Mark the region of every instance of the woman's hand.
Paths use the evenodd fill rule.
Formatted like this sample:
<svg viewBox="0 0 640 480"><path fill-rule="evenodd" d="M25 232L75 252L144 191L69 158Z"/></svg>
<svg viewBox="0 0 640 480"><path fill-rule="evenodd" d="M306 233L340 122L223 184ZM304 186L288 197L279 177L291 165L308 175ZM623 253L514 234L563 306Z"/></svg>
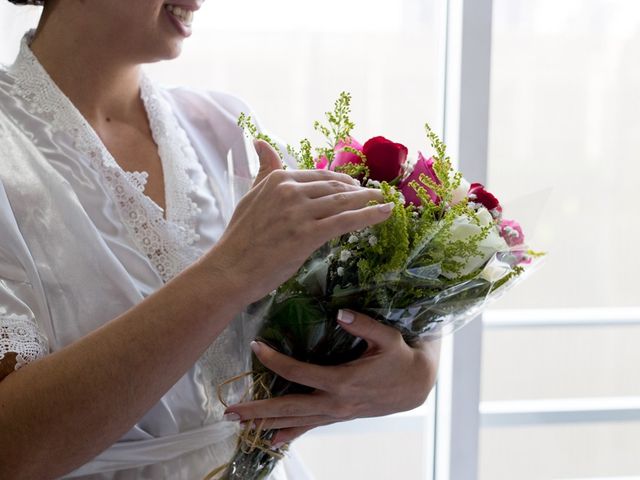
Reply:
<svg viewBox="0 0 640 480"><path fill-rule="evenodd" d="M358 418L381 416L412 409L424 403L436 380L440 349L440 342L424 342L416 348L407 345L398 331L382 324L367 316L342 310L339 315L340 325L348 332L365 340L368 345L367 351L357 360L338 366L318 366L297 361L274 350L262 343L254 342L252 348L263 364L287 380L315 388L314 393L303 395L293 394L266 400L254 401L230 406L226 412L231 418L238 418L244 422L252 421L263 428L279 429L272 442L275 447L290 441L317 426Z"/></svg>
<svg viewBox="0 0 640 480"><path fill-rule="evenodd" d="M231 275L234 285L246 295L246 303L256 301L290 278L312 252L329 240L351 231L357 230L388 219L394 204L370 205L371 202L383 202L382 193L378 190L360 187L354 179L347 175L325 170L282 171L280 160L276 152L263 140L255 143L261 164L261 170L255 185L239 204L225 233L210 255L216 261L212 264L227 276Z"/></svg>

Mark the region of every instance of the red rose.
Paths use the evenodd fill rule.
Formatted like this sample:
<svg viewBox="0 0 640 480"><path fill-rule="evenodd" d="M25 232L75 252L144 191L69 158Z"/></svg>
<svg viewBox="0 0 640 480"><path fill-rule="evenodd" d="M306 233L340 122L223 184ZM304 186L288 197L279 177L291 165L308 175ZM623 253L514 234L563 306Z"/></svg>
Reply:
<svg viewBox="0 0 640 480"><path fill-rule="evenodd" d="M421 152L419 153L419 157L411 174L403 180L398 187L405 199L405 205L414 204L412 205L418 206L421 204L420 200L416 192L410 184L414 181L424 188L430 196L434 203L438 203L439 199L435 192L419 180L422 173L439 185L440 183L433 168L434 160L433 158L425 159Z"/></svg>
<svg viewBox="0 0 640 480"><path fill-rule="evenodd" d="M494 215L494 217L502 212L502 208L498 200L494 195L487 191L483 185L478 183L473 183L470 188L468 196L471 202L482 205Z"/></svg>
<svg viewBox="0 0 640 480"><path fill-rule="evenodd" d="M408 149L403 145L391 141L383 137L374 137L366 142L363 147L363 152L367 158L366 163L370 173L369 178L376 181L391 181L395 179L400 175L408 154Z"/></svg>

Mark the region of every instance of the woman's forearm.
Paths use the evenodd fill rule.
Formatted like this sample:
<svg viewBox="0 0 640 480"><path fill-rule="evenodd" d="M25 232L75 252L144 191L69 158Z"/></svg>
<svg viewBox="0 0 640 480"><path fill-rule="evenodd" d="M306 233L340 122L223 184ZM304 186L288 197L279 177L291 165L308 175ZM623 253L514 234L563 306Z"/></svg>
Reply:
<svg viewBox="0 0 640 480"><path fill-rule="evenodd" d="M0 382L0 478L41 479L58 477L82 465L115 442L138 421L195 362L206 348L245 305L260 298L291 277L313 251L332 238L386 220L390 215L394 204L370 205L383 199L379 192L354 185L353 179L347 175L329 171L269 171L268 165L281 165L277 153L267 144L258 142L257 148L262 168L256 184L238 205L224 235L213 249L198 262L139 305L73 344L9 375Z"/></svg>
<svg viewBox="0 0 640 480"><path fill-rule="evenodd" d="M134 308L73 344L9 375L0 384L0 478L41 479L58 477L82 465L115 442L134 425L197 360L202 353L242 307L239 289L223 270L208 260L199 262Z"/></svg>

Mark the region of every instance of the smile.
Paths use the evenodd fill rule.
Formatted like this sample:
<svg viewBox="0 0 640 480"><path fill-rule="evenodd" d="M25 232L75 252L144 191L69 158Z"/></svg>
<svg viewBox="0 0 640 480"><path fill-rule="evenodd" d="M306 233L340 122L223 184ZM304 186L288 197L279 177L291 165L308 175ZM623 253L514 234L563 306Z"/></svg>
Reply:
<svg viewBox="0 0 640 480"><path fill-rule="evenodd" d="M165 9L183 25L186 27L191 27L193 22L194 12L185 8L170 4L165 5Z"/></svg>

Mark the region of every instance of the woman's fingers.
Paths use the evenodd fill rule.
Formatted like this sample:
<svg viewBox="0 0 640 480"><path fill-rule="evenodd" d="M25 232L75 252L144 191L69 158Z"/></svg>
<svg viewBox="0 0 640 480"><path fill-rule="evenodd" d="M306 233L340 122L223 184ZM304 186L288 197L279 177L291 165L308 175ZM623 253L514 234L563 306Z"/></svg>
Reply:
<svg viewBox="0 0 640 480"><path fill-rule="evenodd" d="M241 421L258 419L270 422L271 428L279 428L296 426L313 425L323 421L330 421L345 420L345 412L337 405L333 404L331 399L321 392L317 393L283 395L283 396L232 405L225 410L225 414L235 414L239 416Z"/></svg>
<svg viewBox="0 0 640 480"><path fill-rule="evenodd" d="M258 184L272 172L279 169L282 169L282 161L273 147L263 140L254 140L254 147L259 158L260 168L257 176L254 182L254 187Z"/></svg>
<svg viewBox="0 0 640 480"><path fill-rule="evenodd" d="M256 428L277 430L272 442L275 447L294 439L313 428L355 418L380 416L411 409L423 403L435 382L439 353L439 343L422 343L417 347L408 346L398 332L377 322L368 316L343 309L338 317L341 327L368 342L369 348L365 355L351 362L336 366L319 366L300 362L284 355L261 343L254 343L253 348L263 364L283 377L293 382L312 386L315 390L309 394L294 394L230 406L225 413L235 413L242 421L255 423Z"/></svg>
<svg viewBox="0 0 640 480"><path fill-rule="evenodd" d="M275 183L279 183L285 181L293 181L301 183L315 182L320 181L324 182L335 181L355 186L360 186L360 182L352 177L346 174L325 170L273 170L265 179Z"/></svg>
<svg viewBox="0 0 640 480"><path fill-rule="evenodd" d="M401 345L404 341L399 331L376 320L366 315L348 310L340 310L338 314L338 320L342 328L354 336L364 339L370 348L382 349L383 348L388 349L395 348Z"/></svg>
<svg viewBox="0 0 640 480"><path fill-rule="evenodd" d="M370 189L361 189L356 191L332 194L314 200L311 209L316 219L328 218L346 211L353 211L360 210L368 206L372 202L378 203L383 201L382 193L378 190Z"/></svg>
<svg viewBox="0 0 640 480"><path fill-rule="evenodd" d="M251 348L263 365L287 380L316 389L323 390L328 390L336 380L337 367L329 367L316 365L303 362L296 360L273 349L267 345L261 342L252 342Z"/></svg>
<svg viewBox="0 0 640 480"><path fill-rule="evenodd" d="M289 175L286 181L281 182L276 188L277 193L282 197L283 206L305 205L305 213L311 214L312 218L319 219L330 217L345 211L358 210L368 206L372 202L382 203L384 199L381 190L366 188L333 179L326 181L313 180L308 182L294 181Z"/></svg>
<svg viewBox="0 0 640 480"><path fill-rule="evenodd" d="M343 234L385 221L391 214L393 204L368 206L371 201L382 201L380 192L360 187L358 182L348 175L324 170L289 171L274 169L277 163L273 151L262 143L258 143L258 149L262 151L262 173L272 170L248 192L239 203L224 234L213 249L216 268L230 268L234 271L235 282L244 287L246 304L256 301L292 276L313 251L328 241Z"/></svg>
<svg viewBox="0 0 640 480"><path fill-rule="evenodd" d="M357 210L346 210L318 221L318 230L324 232L327 239L336 238L347 232L362 230L366 227L380 223L388 219L395 205L394 203L388 203L386 204L379 204L362 208Z"/></svg>
<svg viewBox="0 0 640 480"><path fill-rule="evenodd" d="M343 182L334 179L326 181L319 180L301 183L299 183L300 193L309 199L315 199L335 194L361 191L362 190L373 190L371 189L367 189L358 185Z"/></svg>
<svg viewBox="0 0 640 480"><path fill-rule="evenodd" d="M254 421L254 428L259 428L263 430L268 429L278 429L302 427L313 427L330 423L336 422L338 419L328 416L313 415L315 416L293 417L267 418Z"/></svg>

